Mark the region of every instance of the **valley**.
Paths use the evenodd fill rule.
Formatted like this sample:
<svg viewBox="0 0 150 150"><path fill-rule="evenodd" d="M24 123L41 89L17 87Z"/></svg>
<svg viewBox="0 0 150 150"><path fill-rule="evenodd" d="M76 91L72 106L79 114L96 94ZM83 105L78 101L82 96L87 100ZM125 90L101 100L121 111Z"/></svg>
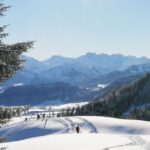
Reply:
<svg viewBox="0 0 150 150"><path fill-rule="evenodd" d="M2 19L0 23L0 150L150 150L150 46L149 42L150 36L150 0L141 1L133 0L32 0L28 1L24 0L0 0L0 18Z"/></svg>
<svg viewBox="0 0 150 150"><path fill-rule="evenodd" d="M12 78L5 82L0 84L0 105L36 105L46 101L61 100L65 103L79 101L77 102L86 101L91 101L97 98L97 97L101 97L112 90L112 89L116 89L124 85L126 85L142 76L146 73L150 71L150 60L145 57L138 58L133 56L115 55L98 54L92 53L88 53L77 58L68 58L60 56L54 56L44 61L39 61L31 57L23 56L22 57L25 61L23 69L15 74ZM107 60L111 60L108 64Z"/></svg>
<svg viewBox="0 0 150 150"><path fill-rule="evenodd" d="M149 93L150 85L150 73L146 73L150 71L150 62L148 58L138 58L129 56L117 55L100 55L89 53L78 58L74 59L55 56L43 62L41 62L31 58L25 57L26 61L24 69L19 72L12 78L0 85L1 122L0 135L3 142L0 145L0 150L19 150L34 149L39 150L43 149L47 150L49 149L56 150L60 149L71 150L134 150L150 150L150 129L149 116L150 108L149 101L150 97ZM80 133L76 134L76 127L80 126ZM110 59L110 63L106 63L106 59ZM121 66L117 66L119 62ZM128 63L126 64L127 59Z"/></svg>

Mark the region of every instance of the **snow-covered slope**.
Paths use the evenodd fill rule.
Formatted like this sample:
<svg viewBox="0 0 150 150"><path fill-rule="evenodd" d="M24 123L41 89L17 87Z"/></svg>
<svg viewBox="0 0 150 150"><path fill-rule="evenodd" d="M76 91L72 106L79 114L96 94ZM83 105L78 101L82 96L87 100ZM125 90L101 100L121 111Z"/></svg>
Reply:
<svg viewBox="0 0 150 150"><path fill-rule="evenodd" d="M18 142L9 143L5 144L2 144L0 147L7 147L8 150L106 150L107 147L114 147L120 145L128 145L130 142L130 140L126 137L116 135L116 136L109 135L105 135L101 134L102 135L95 134L91 134L93 135L87 134L76 135L70 134L72 135L64 135L46 136L44 137L27 140L22 141ZM113 139L111 141L107 140L109 139Z"/></svg>
<svg viewBox="0 0 150 150"><path fill-rule="evenodd" d="M150 122L133 120L127 120L110 118L102 117L74 117L52 118L47 118L38 120L31 115L32 120L18 122L4 127L0 129L0 134L5 134L10 135L8 139L10 141L15 141L1 144L0 147L1 148L7 147L8 150L34 150L32 149L40 150L44 149L45 150L50 150L48 149L55 150L112 150L150 150ZM76 134L75 128L79 123L80 129L80 134Z"/></svg>

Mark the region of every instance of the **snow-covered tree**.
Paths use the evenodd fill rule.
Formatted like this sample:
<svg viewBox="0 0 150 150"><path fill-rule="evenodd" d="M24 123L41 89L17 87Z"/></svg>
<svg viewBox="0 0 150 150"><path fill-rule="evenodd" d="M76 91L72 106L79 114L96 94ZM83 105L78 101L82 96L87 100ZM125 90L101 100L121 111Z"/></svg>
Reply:
<svg viewBox="0 0 150 150"><path fill-rule="evenodd" d="M13 44L5 44L3 40L8 34L4 32L4 31L7 26L8 25L6 25L1 26L0 24L0 82L4 81L11 77L17 70L21 69L22 65L21 65L23 60L21 60L20 55L24 52L26 52L30 47L31 49L33 45L33 41L19 43ZM5 5L2 0L0 0L0 17L4 16L5 11L6 11L11 7Z"/></svg>

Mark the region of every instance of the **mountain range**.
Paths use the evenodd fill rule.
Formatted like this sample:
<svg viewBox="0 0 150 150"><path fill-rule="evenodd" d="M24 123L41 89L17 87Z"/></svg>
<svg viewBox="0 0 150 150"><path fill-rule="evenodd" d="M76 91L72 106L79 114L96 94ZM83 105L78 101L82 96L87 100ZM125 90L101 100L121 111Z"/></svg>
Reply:
<svg viewBox="0 0 150 150"><path fill-rule="evenodd" d="M105 77L109 74L113 72L114 73L118 73L126 70L126 73L132 74L141 73L147 71L149 71L150 67L150 59L149 59L145 57L138 58L133 56L126 56L119 54L114 55L98 54L100 55L93 53L88 53L84 55L77 58L67 58L60 56L54 56L44 61L39 61L33 58L24 56L23 55L23 59L27 61L24 64L24 68L23 70L18 72L15 76L6 82L5 85L10 85L18 83L29 84L47 83L58 82L64 82L78 86L82 86L94 81L95 79L96 83L101 77L103 79ZM103 82L102 80L100 81Z"/></svg>
<svg viewBox="0 0 150 150"><path fill-rule="evenodd" d="M44 61L40 61L30 57L22 56L25 61L23 69L15 74L12 78L5 82L0 85L0 105L3 100L3 104L7 103L7 99L14 101L14 96L16 99L20 99L20 102L17 101L15 104L23 104L26 102L32 104L39 103L37 96L37 91L42 101L60 99L64 100L69 99L70 101L81 100L83 101L88 100L92 100L99 96L102 96L109 91L115 87L116 88L128 83L137 78L150 71L150 59L145 57L138 58L133 56L126 56L119 54L110 55L104 54L88 53L84 55L77 58L68 58L60 56L54 56ZM57 96L57 88L63 85L72 89L75 87L76 90L71 90L72 95L68 97L65 88L61 88L61 96L58 94ZM53 90L55 97L53 95L49 86L53 86L56 91ZM27 91L29 90L34 91L32 97ZM47 93L43 93L42 87L46 89ZM31 88L35 89L37 90L31 90ZM13 86L15 85L21 85L19 86ZM99 85L103 85L100 88ZM81 94L75 94L79 92Z"/></svg>

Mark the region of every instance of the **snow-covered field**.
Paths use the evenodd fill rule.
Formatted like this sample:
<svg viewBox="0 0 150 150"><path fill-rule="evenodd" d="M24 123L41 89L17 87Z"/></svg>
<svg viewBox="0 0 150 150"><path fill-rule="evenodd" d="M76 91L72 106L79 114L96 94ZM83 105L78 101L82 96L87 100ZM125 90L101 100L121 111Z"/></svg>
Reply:
<svg viewBox="0 0 150 150"><path fill-rule="evenodd" d="M71 108L75 107L75 108L79 106L81 107L82 106L88 104L88 102L82 102L78 103L73 103L63 104L58 106L56 105L52 106L52 108L55 112L55 110L59 110L64 109L70 107Z"/></svg>
<svg viewBox="0 0 150 150"><path fill-rule="evenodd" d="M80 117L82 116L72 117L48 118L43 119L43 118L38 119L34 117L30 113L30 119L24 122L25 116L18 117L13 119L9 124L1 128L0 129L0 135L7 136L9 141L0 144L0 149L5 148L9 150L150 150L150 122L133 120L127 120L111 118L104 117L88 116ZM76 134L75 128L78 124L80 127L80 134ZM36 108L36 112L41 111L40 109Z"/></svg>

